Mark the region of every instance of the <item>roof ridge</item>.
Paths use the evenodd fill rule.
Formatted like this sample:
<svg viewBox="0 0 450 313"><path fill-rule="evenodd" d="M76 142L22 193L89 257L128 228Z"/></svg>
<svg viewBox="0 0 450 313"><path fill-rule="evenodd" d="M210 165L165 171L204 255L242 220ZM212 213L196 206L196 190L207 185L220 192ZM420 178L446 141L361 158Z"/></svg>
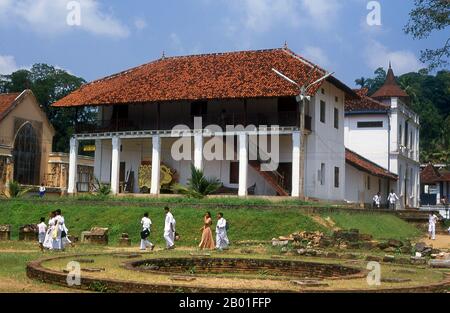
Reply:
<svg viewBox="0 0 450 313"><path fill-rule="evenodd" d="M286 48L268 48L270 49L247 50L221 52L194 54L178 56L165 56L148 62L111 75L106 76L102 78L97 79L82 85L80 89L91 84L95 83L109 80L121 75L128 74L126 73L132 72L141 68L155 63L164 61L169 60L184 59L196 57L211 56L215 56L235 54L242 53L258 53L274 51L282 51Z"/></svg>

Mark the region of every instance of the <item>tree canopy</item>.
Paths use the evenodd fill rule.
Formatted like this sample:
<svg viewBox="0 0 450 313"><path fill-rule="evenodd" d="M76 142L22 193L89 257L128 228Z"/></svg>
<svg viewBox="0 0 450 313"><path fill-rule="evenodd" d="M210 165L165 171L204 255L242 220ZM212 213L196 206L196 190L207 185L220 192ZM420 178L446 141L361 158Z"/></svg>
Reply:
<svg viewBox="0 0 450 313"><path fill-rule="evenodd" d="M410 19L408 23L404 28L405 33L412 35L414 39L425 39L432 35L432 33L445 30L450 24L450 0L415 0L415 5L410 14ZM428 63L430 69L443 68L449 65L450 49L450 36L441 47L436 49L426 49L421 52L421 61L424 63Z"/></svg>
<svg viewBox="0 0 450 313"><path fill-rule="evenodd" d="M18 70L9 75L0 75L0 93L13 92L21 92L26 89L32 90L42 108L55 128L56 132L53 142L53 150L59 152L68 152L70 138L74 132L74 122L77 120L81 122L93 119L93 112L88 110L79 110L78 113L73 109L69 108L55 108L50 105L56 101L64 97L85 83L84 79L73 75L64 70L56 68L53 66L45 64L34 64L31 69Z"/></svg>

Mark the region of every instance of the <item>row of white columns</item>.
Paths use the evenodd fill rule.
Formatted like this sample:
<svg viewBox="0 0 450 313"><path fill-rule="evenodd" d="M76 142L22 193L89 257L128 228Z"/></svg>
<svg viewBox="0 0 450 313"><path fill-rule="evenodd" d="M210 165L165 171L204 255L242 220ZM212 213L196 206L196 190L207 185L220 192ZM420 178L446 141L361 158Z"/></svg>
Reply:
<svg viewBox="0 0 450 313"><path fill-rule="evenodd" d="M238 196L243 197L248 196L248 172L249 140L247 134L243 133L239 135L239 147L238 151L239 169L239 185ZM152 138L152 160L151 187L150 194L155 195L160 195L160 175L161 153L161 137L155 134ZM300 193L300 168L301 146L301 137L300 132L294 132L292 136L292 141L293 149L292 156L293 160L292 165L292 197L299 197ZM120 168L121 138L115 135L112 139L111 192L116 196L119 192L119 174ZM75 194L77 190L76 186L78 142L76 138L71 138L70 143L69 173L68 194ZM200 132L194 135L194 164L195 168L203 170L203 134ZM97 166L101 166L101 162L97 163L99 157L97 153L101 153L102 146L100 142L96 142L96 162ZM95 175L99 175L97 171Z"/></svg>

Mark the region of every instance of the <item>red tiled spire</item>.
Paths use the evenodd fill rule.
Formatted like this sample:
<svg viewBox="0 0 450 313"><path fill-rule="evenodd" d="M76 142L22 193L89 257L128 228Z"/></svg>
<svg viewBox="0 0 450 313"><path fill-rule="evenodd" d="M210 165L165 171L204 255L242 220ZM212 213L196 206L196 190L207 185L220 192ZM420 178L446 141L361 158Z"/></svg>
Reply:
<svg viewBox="0 0 450 313"><path fill-rule="evenodd" d="M409 96L397 83L392 67L390 62L385 82L383 86L371 96L374 98L387 98L396 97L405 98L409 98Z"/></svg>

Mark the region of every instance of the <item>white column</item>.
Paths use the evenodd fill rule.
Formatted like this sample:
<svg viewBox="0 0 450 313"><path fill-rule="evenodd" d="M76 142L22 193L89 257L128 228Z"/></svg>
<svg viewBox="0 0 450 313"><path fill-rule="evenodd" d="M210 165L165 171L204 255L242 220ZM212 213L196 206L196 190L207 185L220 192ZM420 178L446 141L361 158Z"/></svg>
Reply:
<svg viewBox="0 0 450 313"><path fill-rule="evenodd" d="M301 149L301 135L300 131L295 131L292 135L292 148L293 146L292 155L292 197L300 197L300 177Z"/></svg>
<svg viewBox="0 0 450 313"><path fill-rule="evenodd" d="M119 178L120 164L120 151L121 141L119 137L115 136L112 139L112 154L111 175L111 191L113 195L117 195L119 192L119 183L120 176Z"/></svg>
<svg viewBox="0 0 450 313"><path fill-rule="evenodd" d="M68 193L71 194L76 194L77 190L76 190L77 168L77 164L78 144L78 140L74 137L73 136L70 140L70 147L69 166L69 170L68 189Z"/></svg>
<svg viewBox="0 0 450 313"><path fill-rule="evenodd" d="M248 176L248 138L247 134L244 133L239 135L239 189L238 196L243 197L247 196L248 192L247 184Z"/></svg>
<svg viewBox="0 0 450 313"><path fill-rule="evenodd" d="M194 134L194 165L196 169L201 170L203 169L203 134L200 130L200 132Z"/></svg>
<svg viewBox="0 0 450 313"><path fill-rule="evenodd" d="M102 179L101 175L102 163L102 140L98 139L96 140L95 141L95 147L94 166L94 175L101 183Z"/></svg>
<svg viewBox="0 0 450 313"><path fill-rule="evenodd" d="M151 194L154 195L159 195L160 193L160 169L161 155L160 157L161 149L161 139L159 135L156 135L152 137L152 162L151 185Z"/></svg>

